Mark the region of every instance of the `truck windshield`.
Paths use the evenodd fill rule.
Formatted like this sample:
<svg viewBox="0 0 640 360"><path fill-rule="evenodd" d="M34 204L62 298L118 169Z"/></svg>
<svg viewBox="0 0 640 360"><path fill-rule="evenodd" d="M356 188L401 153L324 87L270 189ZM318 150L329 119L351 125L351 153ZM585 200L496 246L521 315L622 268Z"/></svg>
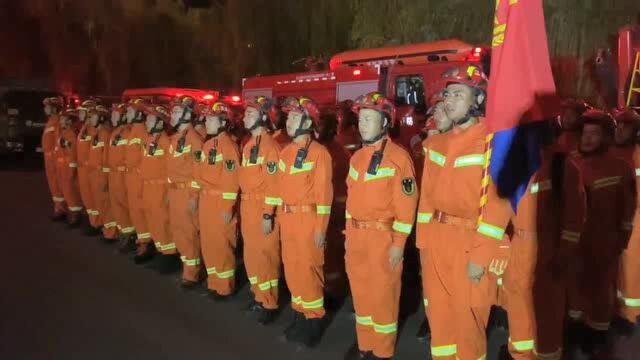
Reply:
<svg viewBox="0 0 640 360"><path fill-rule="evenodd" d="M425 103L424 94L424 83L422 75L404 75L402 76L398 76L395 81L395 105L410 105L418 107L424 107Z"/></svg>

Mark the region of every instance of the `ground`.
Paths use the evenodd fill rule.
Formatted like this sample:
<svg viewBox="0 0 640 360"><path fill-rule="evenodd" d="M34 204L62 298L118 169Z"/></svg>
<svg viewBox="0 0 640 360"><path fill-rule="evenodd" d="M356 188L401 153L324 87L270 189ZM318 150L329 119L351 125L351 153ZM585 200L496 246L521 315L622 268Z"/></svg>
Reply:
<svg viewBox="0 0 640 360"><path fill-rule="evenodd" d="M316 349L302 351L281 340L281 334L292 316L289 309L284 310L276 323L268 327L259 326L241 311L249 300L248 286L243 286L233 301L224 304L212 303L200 292L184 293L178 288L178 276L163 276L145 267L134 265L130 257L117 254L114 246L101 243L95 238L83 235L81 231L68 229L64 224L49 222L48 217L51 207L43 174L36 163L29 169L17 169L2 163L0 197L3 202L0 219L3 246L0 255L0 282L3 286L0 305L0 359L156 359L346 359L355 345L354 322L344 305L335 315L321 343ZM418 306L401 327L396 360L428 359L428 344L418 343L413 337L423 318L423 311ZM636 359L640 356L640 334L619 342L619 360ZM506 333L493 332L489 359L494 359L499 344L505 341Z"/></svg>

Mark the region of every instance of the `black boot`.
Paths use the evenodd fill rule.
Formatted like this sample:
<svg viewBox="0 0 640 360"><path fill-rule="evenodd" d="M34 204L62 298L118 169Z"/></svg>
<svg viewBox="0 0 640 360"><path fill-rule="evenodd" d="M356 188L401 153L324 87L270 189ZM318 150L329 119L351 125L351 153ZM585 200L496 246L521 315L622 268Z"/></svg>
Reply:
<svg viewBox="0 0 640 360"><path fill-rule="evenodd" d="M296 311L294 311L294 316L292 321L288 327L286 328L284 332L286 340L290 342L296 342L300 341L301 337L301 331L305 323L305 319L303 314Z"/></svg>
<svg viewBox="0 0 640 360"><path fill-rule="evenodd" d="M302 332L303 334L302 342L304 346L310 348L314 347L319 343L324 331L324 318L314 318L312 319L306 319L305 321L307 324Z"/></svg>
<svg viewBox="0 0 640 360"><path fill-rule="evenodd" d="M425 318L422 323L417 333L416 334L416 338L419 342L423 343L429 341L431 337L431 332L429 323L427 319Z"/></svg>
<svg viewBox="0 0 640 360"><path fill-rule="evenodd" d="M66 220L66 214L63 212L54 212L54 214L49 218L54 222L62 222Z"/></svg>
<svg viewBox="0 0 640 360"><path fill-rule="evenodd" d="M612 333L618 336L630 337L634 334L635 328L635 324L620 316L615 316L611 322L611 327Z"/></svg>
<svg viewBox="0 0 640 360"><path fill-rule="evenodd" d="M138 246L136 250L136 254L134 257L134 263L141 264L153 259L157 252L155 245L152 241L146 243L142 243Z"/></svg>
<svg viewBox="0 0 640 360"><path fill-rule="evenodd" d="M507 344L501 346L499 351L497 359L500 360L513 360L513 359L509 351L508 346Z"/></svg>
<svg viewBox="0 0 640 360"><path fill-rule="evenodd" d="M588 328L582 321L578 320L569 320L567 327L567 340L570 345L579 345L583 343L588 332Z"/></svg>
<svg viewBox="0 0 640 360"><path fill-rule="evenodd" d="M90 236L96 236L100 234L100 228L96 228L89 224L85 224L84 233L85 235Z"/></svg>
<svg viewBox="0 0 640 360"><path fill-rule="evenodd" d="M78 211L70 211L67 215L67 223L70 228L76 228L80 226L81 224L81 213Z"/></svg>
<svg viewBox="0 0 640 360"><path fill-rule="evenodd" d="M262 304L261 304L254 299L250 299L252 300L243 308L242 307L242 311L247 316L255 314L262 308Z"/></svg>
<svg viewBox="0 0 640 360"><path fill-rule="evenodd" d="M267 309L261 306L261 310L260 308L258 312L258 316L257 320L259 324L264 325L268 325L274 322L276 319L278 311L277 309Z"/></svg>
<svg viewBox="0 0 640 360"><path fill-rule="evenodd" d="M199 283L200 282L183 279L182 278L180 286L182 290L186 292L194 290L198 288L199 287Z"/></svg>
<svg viewBox="0 0 640 360"><path fill-rule="evenodd" d="M125 234L121 236L118 250L119 250L120 253L124 254L132 252L136 250L136 243L137 235L135 234Z"/></svg>
<svg viewBox="0 0 640 360"><path fill-rule="evenodd" d="M177 254L159 254L154 257L154 263L152 264L152 268L162 274L171 274L180 271L182 264Z"/></svg>
<svg viewBox="0 0 640 360"><path fill-rule="evenodd" d="M584 353L591 355L595 353L600 352L606 347L608 336L607 338L608 332L606 331L597 330L587 327L585 331L585 335L582 342L580 347Z"/></svg>
<svg viewBox="0 0 640 360"><path fill-rule="evenodd" d="M215 302L226 302L230 300L232 296L232 294L226 295L222 295L218 293L214 290L209 289L207 292L207 298Z"/></svg>

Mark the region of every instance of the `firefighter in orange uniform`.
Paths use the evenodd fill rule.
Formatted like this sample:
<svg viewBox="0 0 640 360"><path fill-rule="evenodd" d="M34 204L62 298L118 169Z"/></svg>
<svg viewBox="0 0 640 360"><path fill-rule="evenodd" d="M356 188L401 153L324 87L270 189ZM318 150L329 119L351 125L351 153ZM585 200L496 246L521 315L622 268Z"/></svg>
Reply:
<svg viewBox="0 0 640 360"><path fill-rule="evenodd" d="M277 143L267 131L276 115L271 99L264 97L257 97L252 99L246 99L244 105L245 111L243 120L245 128L250 132L251 137L243 147L239 179L242 192L240 207L241 230L244 243L244 260L247 274L255 300L247 307L249 312L257 314L258 321L264 324L272 322L278 307L278 286L281 265L279 231L277 224L273 222L276 204L276 177L279 148ZM265 227L265 222L272 227ZM269 200L265 205L265 198Z"/></svg>
<svg viewBox="0 0 640 360"><path fill-rule="evenodd" d="M338 123L336 114L331 112L323 112L320 117L319 125L314 130L318 142L326 147L332 159L332 183L334 191L334 198L326 238L324 271L325 275L325 292L329 300L337 300L345 296L347 291L347 283L344 256L344 238L345 218L347 189L345 180L348 175L351 153L341 144L336 141L335 137L337 133Z"/></svg>
<svg viewBox="0 0 640 360"><path fill-rule="evenodd" d="M561 359L562 353L567 273L570 264L577 254L577 246L584 222L585 196L576 165L553 145L551 123L542 122L527 130L541 140L542 147L540 152L541 162L540 168L534 173L514 212L509 199L500 197L494 184L490 183L487 204L483 211L482 220L474 242L478 244L495 242L499 236L505 233L509 225L513 228L510 245L511 251L508 261L495 261L489 264L488 271L496 275L504 293L504 306L508 312L510 333L508 349L513 359Z"/></svg>
<svg viewBox="0 0 640 360"><path fill-rule="evenodd" d="M193 289L200 282L200 242L197 231L198 211L198 193L199 185L193 178L195 161L194 157L201 151L202 143L200 136L194 129L191 123L195 115L194 112L195 100L188 96L181 96L174 99L172 103L171 118L170 124L176 132L172 135L167 160L167 170L169 185L168 201L171 226L171 238L176 244L181 255L181 259L183 263L182 288L186 290Z"/></svg>
<svg viewBox="0 0 640 360"><path fill-rule="evenodd" d="M364 146L352 156L347 181L346 234L346 270L349 278L356 316L356 334L361 359L384 359L393 357L397 335L400 291L404 249L407 238L411 232L415 218L418 195L413 164L409 153L389 138L387 131L395 125L395 108L392 102L376 92L359 97L354 103L354 111L359 114L359 130Z"/></svg>
<svg viewBox="0 0 640 360"><path fill-rule="evenodd" d="M111 118L110 118L112 129L109 140L106 146L108 148L106 161L107 167L111 170L108 174L109 184L109 193L110 211L117 224L120 239L119 250L122 252L129 252L130 244L135 240L128 240L135 237L135 229L130 219L126 182L126 160L125 156L128 143L127 138L131 127L126 123L126 117L127 105L123 103L112 105Z"/></svg>
<svg viewBox="0 0 640 360"><path fill-rule="evenodd" d="M197 104L194 110L195 117L193 125L194 130L198 133L203 141L207 137L207 133L205 125L205 116L202 112L211 105L203 102Z"/></svg>
<svg viewBox="0 0 640 360"><path fill-rule="evenodd" d="M77 121L77 110L71 109L64 109L60 115L60 128L58 142L56 146L56 165L57 181L61 188L67 207L67 221L70 226L75 227L80 225L81 215L83 208L78 186L78 177L77 168L78 168L76 147L77 143L77 136L74 125Z"/></svg>
<svg viewBox="0 0 640 360"><path fill-rule="evenodd" d="M200 187L199 198L200 233L203 259L207 269L209 296L215 300L224 300L234 293L235 287L235 253L237 238L237 211L236 207L239 190L238 168L240 163L240 152L238 146L231 138L226 131L232 113L228 106L221 102L217 102L202 110L202 114L205 118L205 124L207 136L201 151L197 155L194 176Z"/></svg>
<svg viewBox="0 0 640 360"><path fill-rule="evenodd" d="M583 232L579 240L579 256L582 263L582 271L574 273L570 284L572 291L570 298L570 317L575 321L585 321L588 330L584 342L587 351L598 350L605 345L611 319L616 313L616 291L617 277L621 254L626 247L632 227L631 221L634 213L633 176L629 167L624 161L616 158L607 151L613 136L613 120L610 114L597 110L589 110L580 117L581 126L579 151L572 154L578 164L587 198L586 220Z"/></svg>
<svg viewBox="0 0 640 360"><path fill-rule="evenodd" d="M277 199L266 197L265 201L266 205L279 205L278 218L281 232L282 254L286 280L292 296L291 304L295 314L293 322L285 333L289 341L298 341L307 346L314 346L320 338L324 326L323 319L325 315L323 290L324 286L324 249L333 196L331 154L312 137L313 129L317 127L320 120L320 112L311 99L303 97L297 98L290 97L284 100L283 111L288 114L286 129L293 141L282 150L277 164L278 172L277 186L279 190ZM267 172L271 174L276 162L267 162ZM267 219L263 225L268 228L272 227L272 222Z"/></svg>
<svg viewBox="0 0 640 360"><path fill-rule="evenodd" d="M292 142L291 138L287 132L286 127L286 123L287 115L282 111L276 109L277 116L277 120L275 124L275 130L272 135L274 139L278 144L280 149L284 149L288 144Z"/></svg>
<svg viewBox="0 0 640 360"><path fill-rule="evenodd" d="M633 168L633 155L635 148L638 131L640 128L640 116L634 110L628 109L626 110L618 111L615 115L615 121L616 125L615 132L615 145L610 149L613 155L623 160Z"/></svg>
<svg viewBox="0 0 640 360"><path fill-rule="evenodd" d="M144 151L140 166L143 183L142 196L143 210L151 235L151 239L155 240L155 245L151 243L143 243L138 246L138 252L134 260L138 263L143 263L156 255L155 268L162 273L169 273L178 270L180 265L176 244L171 239L171 234L169 210L165 203L168 191L167 172L167 161L170 139L164 129L169 129L169 109L163 105L156 105L146 104L142 110L146 114L145 127L147 134L143 140Z"/></svg>
<svg viewBox="0 0 640 360"><path fill-rule="evenodd" d="M59 113L64 104L62 98L58 97L50 97L43 100L44 112L48 118L42 136L41 145L44 156L45 172L49 188L52 198L54 206L52 220L57 221L61 221L65 219L67 209L62 192L56 173L56 161L54 152L59 135L60 122L59 117Z"/></svg>
<svg viewBox="0 0 640 360"><path fill-rule="evenodd" d="M484 275L492 259L508 255L508 245L502 254L497 254L498 244L504 243L501 234L495 234L491 242L475 243L474 238L478 226L477 222L483 167L485 163L484 145L487 133L480 109L485 100L486 78L479 68L472 66L452 68L442 75L446 86L444 93L444 111L454 125L453 129L444 134L428 138L424 145L426 154L417 219L417 246L420 250L425 308L432 331L431 354L434 359L477 359L486 356L485 330L491 307L495 299L497 280Z"/></svg>
<svg viewBox="0 0 640 360"><path fill-rule="evenodd" d="M146 137L147 134L144 122L145 116L143 110L147 104L145 100L141 99L136 99L128 104L126 115L128 123L130 124L130 130L126 139L128 144L125 148L126 178L126 184L129 214L135 230L136 236L130 236L126 250L136 250L136 258L146 257L145 253L149 247L153 245L147 222L145 217L142 198L143 183L140 165L143 156L144 148L142 140Z"/></svg>
<svg viewBox="0 0 640 360"><path fill-rule="evenodd" d="M561 150L567 154L571 153L573 151L577 150L579 141L578 126L579 128L578 120L581 115L586 111L592 107L583 100L577 99L569 99L563 102L562 107L563 110L560 116L560 126L562 131L558 139L558 144Z"/></svg>
<svg viewBox="0 0 640 360"><path fill-rule="evenodd" d="M102 227L102 238L106 241L116 241L118 235L116 222L111 211L111 207L109 197L109 187L108 176L111 170L107 162L111 128L108 120L109 112L104 106L99 105L89 110L89 126L96 127L96 134L93 139L88 158L89 164L90 185L95 205L95 227Z"/></svg>
<svg viewBox="0 0 640 360"><path fill-rule="evenodd" d="M339 103L337 107L337 117L339 129L338 133L336 137L336 141L352 154L363 146L357 126L357 115L352 111L353 101L351 100L346 100Z"/></svg>
<svg viewBox="0 0 640 360"><path fill-rule="evenodd" d="M88 157L92 141L96 133L95 127L89 125L87 119L88 111L97 105L94 100L84 100L77 109L78 111L78 117L82 125L77 138L77 148L76 146L78 169L78 184L81 198L88 218L86 232L89 235L96 235L97 230L93 225L97 216L94 202L90 187L89 178Z"/></svg>

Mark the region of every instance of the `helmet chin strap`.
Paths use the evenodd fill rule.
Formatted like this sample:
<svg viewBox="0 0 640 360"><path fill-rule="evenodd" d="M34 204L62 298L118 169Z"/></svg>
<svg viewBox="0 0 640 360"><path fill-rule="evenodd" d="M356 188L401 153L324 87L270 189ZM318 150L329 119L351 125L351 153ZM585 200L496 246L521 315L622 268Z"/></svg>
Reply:
<svg viewBox="0 0 640 360"><path fill-rule="evenodd" d="M190 111L186 105L183 109L182 115L181 116L176 124L173 128L174 128L174 131L178 131L179 127L184 124L189 124L190 122L191 121L186 119L186 115L190 113Z"/></svg>
<svg viewBox="0 0 640 360"><path fill-rule="evenodd" d="M259 127L267 127L267 123L268 124L266 120L267 115L261 112L260 113L259 118L257 119L251 127L247 129L250 133L251 132L255 130Z"/></svg>
<svg viewBox="0 0 640 360"><path fill-rule="evenodd" d="M468 122L471 118L471 116L467 111L467 114L460 120L454 122L455 127L456 126L459 126L464 124Z"/></svg>
<svg viewBox="0 0 640 360"><path fill-rule="evenodd" d="M300 136L309 134L313 131L312 127L307 128L303 128L305 121L310 119L310 118L307 114L303 114L303 115L298 127L295 132L293 138L296 138Z"/></svg>

